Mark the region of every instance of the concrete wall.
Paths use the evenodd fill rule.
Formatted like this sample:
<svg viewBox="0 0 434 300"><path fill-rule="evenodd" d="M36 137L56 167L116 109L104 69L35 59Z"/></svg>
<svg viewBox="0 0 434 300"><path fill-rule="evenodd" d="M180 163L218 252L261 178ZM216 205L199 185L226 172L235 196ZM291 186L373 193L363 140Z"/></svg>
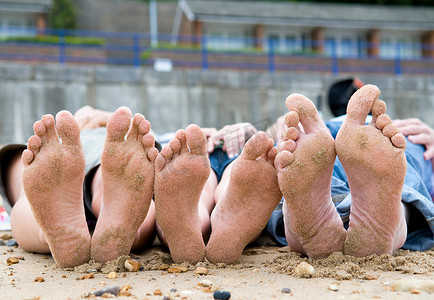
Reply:
<svg viewBox="0 0 434 300"><path fill-rule="evenodd" d="M139 112L143 114L151 121L153 129L160 134L186 127L190 123L195 123L205 127L218 127L237 122L251 122L261 129L265 129L279 116L285 113L285 99L290 93L297 92L305 95L316 102L319 95L323 97L321 110L325 119L332 117L325 101L329 84L338 79L332 75L283 73L221 71L175 70L170 73L157 72L151 69L129 67L52 65L46 64L36 65L12 63L1 63L0 68L0 143L13 142L25 142L32 133L32 124L44 114L49 113L54 114L63 109L73 112L82 106L88 104L100 109L112 111L123 105L130 107L134 113ZM357 74L363 82L377 84L383 92L381 98L387 102L390 115L394 118L419 117L434 127L434 76L366 76Z"/></svg>

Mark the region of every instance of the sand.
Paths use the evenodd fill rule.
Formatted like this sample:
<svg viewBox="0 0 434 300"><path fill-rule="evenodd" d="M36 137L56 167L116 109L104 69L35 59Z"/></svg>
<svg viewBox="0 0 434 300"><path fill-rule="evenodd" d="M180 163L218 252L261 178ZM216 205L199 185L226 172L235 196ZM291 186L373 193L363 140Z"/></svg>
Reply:
<svg viewBox="0 0 434 300"><path fill-rule="evenodd" d="M75 268L63 269L56 266L51 256L29 253L16 246L0 246L0 283L2 299L88 299L89 295L101 289L114 287L123 288L129 296L118 296L117 299L213 299L213 290L223 290L231 293L231 299L434 299L434 249L422 252L398 251L392 255L372 256L357 259L337 253L326 259L313 261L292 252L286 247L277 247L267 237L262 236L259 241L245 250L238 264L229 266L204 262L197 265L179 264L173 265L167 250L156 244L152 248L131 256L142 264L142 269L137 272L125 272L124 263L127 256L103 265L91 262ZM315 270L311 278L300 278L294 270L302 261L310 264ZM18 263L8 265L7 260L12 257L18 258ZM116 278L108 279L109 272L116 272ZM208 272L207 276L195 274L199 266L201 274ZM42 277L44 282L35 282L36 277ZM11 232L1 232L0 236L4 234L11 236ZM284 289L289 289L291 293L283 293Z"/></svg>

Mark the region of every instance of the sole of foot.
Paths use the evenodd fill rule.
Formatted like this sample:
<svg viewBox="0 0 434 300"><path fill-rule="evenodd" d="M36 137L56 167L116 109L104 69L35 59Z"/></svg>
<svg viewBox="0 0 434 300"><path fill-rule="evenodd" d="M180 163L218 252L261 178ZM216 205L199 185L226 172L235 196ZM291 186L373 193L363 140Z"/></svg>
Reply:
<svg viewBox="0 0 434 300"><path fill-rule="evenodd" d="M278 153L276 159L276 167L278 174L279 185L285 199L283 210L286 236L289 245L293 251L306 254L312 258L320 258L325 257L336 251L342 251L346 235L341 219L336 211L332 202L330 189L335 156L334 141L329 131L321 119L314 104L307 98L299 94L292 94L285 100L289 111L285 117L286 128L283 134L283 141L278 147Z"/></svg>
<svg viewBox="0 0 434 300"><path fill-rule="evenodd" d="M154 164L158 151L154 146L154 139L150 132L150 124L142 114L136 114L132 120L132 112L127 107L121 107L114 112L107 124L107 134L101 159L103 194L102 204L95 230L92 237L91 258L97 261L104 262L115 259L120 256L129 254L138 230L146 216L152 199L154 182Z"/></svg>
<svg viewBox="0 0 434 300"><path fill-rule="evenodd" d="M162 231L171 253L172 259L176 262L183 262L196 263L204 260L205 253L205 247L202 235L199 214L198 202L204 186L210 174L210 166L206 148L206 139L200 128L196 125L190 125L184 130L179 130L167 146L162 149L156 160L155 194L156 214L156 220Z"/></svg>
<svg viewBox="0 0 434 300"><path fill-rule="evenodd" d="M352 201L349 227L344 249L345 254L360 256L375 254L391 253L403 245L406 238L406 226L401 201L401 196L406 170L406 160L404 151L406 144L404 136L400 134L398 129L391 124L390 117L385 114L386 106L384 102L378 99L380 91L375 85L365 85L351 97L347 109L347 116L336 138L336 151L348 178ZM365 125L365 120L370 111L372 111L372 120L369 125Z"/></svg>
<svg viewBox="0 0 434 300"><path fill-rule="evenodd" d="M28 148L23 152L22 159L24 165L23 184L26 196L29 202L36 220L42 230L54 259L60 267L75 266L89 261L90 245L90 237L85 217L82 190L85 168L85 161L80 140L80 131L77 123L72 115L66 111L61 111L56 116L56 120L50 115L46 115L34 124L35 135L28 140Z"/></svg>
<svg viewBox="0 0 434 300"><path fill-rule="evenodd" d="M270 216L282 197L278 184L276 171L274 167L274 161L276 154L276 150L273 146L273 141L263 132L258 132L247 142L239 157L233 162L228 187L214 209L211 219L212 232L206 250L206 256L209 261L215 263L221 262L229 264L237 262L247 244L253 241L265 227Z"/></svg>

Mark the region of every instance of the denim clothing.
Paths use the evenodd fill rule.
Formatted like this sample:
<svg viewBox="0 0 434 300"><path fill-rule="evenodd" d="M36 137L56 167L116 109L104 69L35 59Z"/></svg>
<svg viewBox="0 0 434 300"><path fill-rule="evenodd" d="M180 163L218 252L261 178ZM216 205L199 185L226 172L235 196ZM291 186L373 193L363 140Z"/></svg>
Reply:
<svg viewBox="0 0 434 300"><path fill-rule="evenodd" d="M407 140L407 147L405 151L407 162L407 171L404 185L402 193L402 202L405 203L410 213L408 225L408 232L406 242L401 248L420 251L430 249L434 246L434 204L430 192L433 188L433 184L434 176L431 161L424 160L423 155L425 149L423 146L414 144ZM343 226L347 229L349 220L351 203L351 197L347 178L341 163L337 157L334 166L331 187L332 200L337 210L343 221ZM284 231L283 216L280 204L273 213L267 225L266 229L274 241L280 245L287 245ZM326 124L334 139L344 119L340 117L326 122Z"/></svg>

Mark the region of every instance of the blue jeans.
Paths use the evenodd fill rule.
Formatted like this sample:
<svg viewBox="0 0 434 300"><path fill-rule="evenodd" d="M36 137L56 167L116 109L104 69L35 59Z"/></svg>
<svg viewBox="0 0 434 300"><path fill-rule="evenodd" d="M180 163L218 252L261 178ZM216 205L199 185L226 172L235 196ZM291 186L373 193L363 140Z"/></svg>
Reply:
<svg viewBox="0 0 434 300"><path fill-rule="evenodd" d="M433 188L433 182L434 176L431 161L424 160L423 155L425 149L423 146L414 144L407 140L407 147L405 151L407 162L407 171L404 185L402 193L402 202L406 204L410 214L409 218L407 240L401 248L420 251L431 249L434 245L434 204L430 192ZM337 157L333 169L333 174L331 188L332 199L337 211L341 217L345 228L347 228L349 220L351 203L351 196L346 175L342 165ZM281 206L280 203L268 221L266 229L274 241L280 245L287 245L284 228ZM334 139L342 123L342 119L338 118L325 122Z"/></svg>

